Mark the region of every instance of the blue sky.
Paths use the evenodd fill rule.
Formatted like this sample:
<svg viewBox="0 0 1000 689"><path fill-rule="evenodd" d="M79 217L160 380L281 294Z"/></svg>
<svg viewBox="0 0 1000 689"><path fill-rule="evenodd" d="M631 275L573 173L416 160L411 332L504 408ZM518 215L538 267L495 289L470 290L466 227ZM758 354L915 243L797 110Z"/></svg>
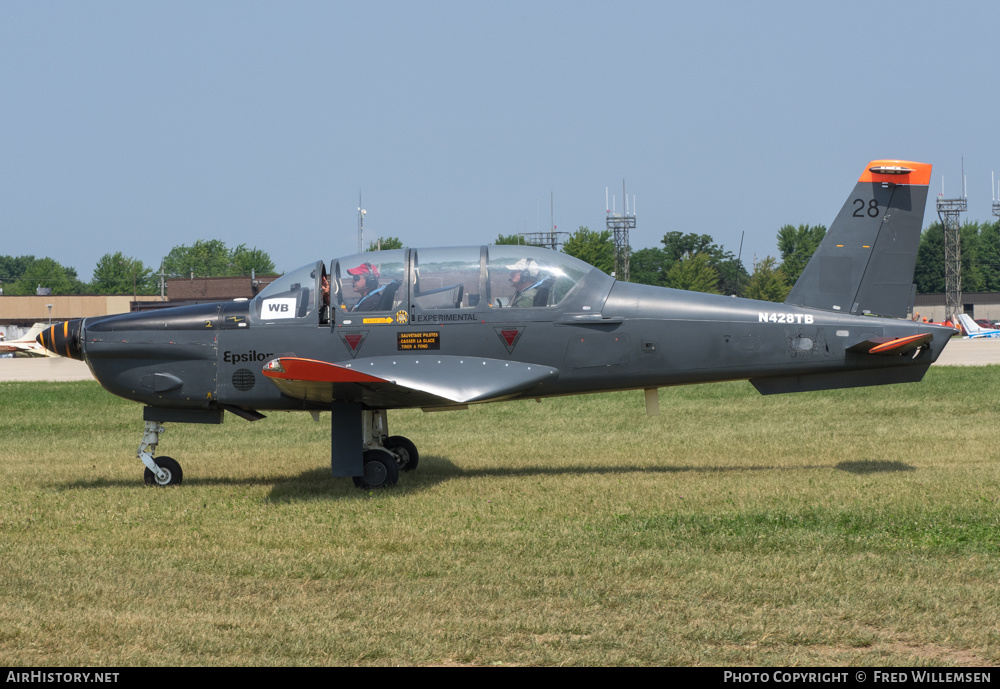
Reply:
<svg viewBox="0 0 1000 689"><path fill-rule="evenodd" d="M214 238L267 250L280 270L356 251L358 194L362 194L368 236L399 236L409 247L489 243L499 234L548 229L551 193L558 230L604 229L606 188L621 201L622 179L638 213L632 248L656 246L668 231L707 233L735 254L744 231L743 261L776 253L775 235L782 224L830 224L868 160L895 157L935 164L925 226L936 219L933 203L944 179L946 197L959 196L963 156L971 220L992 221L990 171L1000 172L996 35L1000 14L997 3L847 2L412 1L408 2L0 2L0 254L50 256L89 279L99 256L119 250L155 266L174 245Z"/></svg>

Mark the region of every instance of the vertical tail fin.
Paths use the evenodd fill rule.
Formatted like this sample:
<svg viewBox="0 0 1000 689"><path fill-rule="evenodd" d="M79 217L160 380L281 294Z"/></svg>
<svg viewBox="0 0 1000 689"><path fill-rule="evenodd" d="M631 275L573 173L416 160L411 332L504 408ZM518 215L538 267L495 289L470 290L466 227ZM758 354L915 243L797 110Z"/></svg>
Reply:
<svg viewBox="0 0 1000 689"><path fill-rule="evenodd" d="M876 160L868 164L848 199L784 303L858 315L865 314L904 318L911 304L913 293L913 277L931 171L931 164L892 160Z"/></svg>
<svg viewBox="0 0 1000 689"><path fill-rule="evenodd" d="M958 313L957 318L965 331L965 335L970 337L976 334L982 333L985 330L980 326L968 315L964 313Z"/></svg>

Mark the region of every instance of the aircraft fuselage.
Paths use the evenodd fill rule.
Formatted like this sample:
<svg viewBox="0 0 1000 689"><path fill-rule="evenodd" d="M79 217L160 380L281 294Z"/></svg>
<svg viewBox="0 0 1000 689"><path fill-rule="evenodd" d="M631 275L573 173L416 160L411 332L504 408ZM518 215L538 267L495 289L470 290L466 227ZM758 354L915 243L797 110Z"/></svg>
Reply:
<svg viewBox="0 0 1000 689"><path fill-rule="evenodd" d="M170 457L153 458L165 422L221 423L225 410L253 421L269 410L328 410L331 414L331 466L334 476L350 476L360 488L394 485L400 472L414 470L419 452L411 440L389 434L386 410L399 408L454 409L477 403L643 388L651 410L656 387L747 378L763 395L919 381L956 330L902 319L912 303L912 281L931 166L907 161L875 160L865 168L833 224L782 304L620 282L567 254L529 246L452 247L371 252L310 264L279 277L250 301L198 305L66 322L41 333L38 341L53 352L86 360L98 381L112 393L144 403L145 432L137 454L146 467L145 482L166 485L181 483L181 466Z"/></svg>
<svg viewBox="0 0 1000 689"><path fill-rule="evenodd" d="M112 393L155 407L211 409L224 405L255 410L326 409L329 403L288 397L261 376L261 366L275 357L290 356L362 366L367 359L431 360L441 356L521 362L558 369L558 374L505 398L513 399L668 386L712 381L820 376L825 373L859 371L875 377L891 370L891 381L919 378L942 349L952 331L942 327L893 319L845 315L796 306L617 282L595 270L588 293L597 297L561 308L525 309L483 308L461 313L428 311L411 304L404 324L392 316L335 313L335 323L249 323L250 302L199 305L87 320L82 351L96 378ZM847 350L855 342L881 337L903 337L918 333L935 333L932 346L912 356L879 357ZM402 394L365 400L361 403L374 408L413 407Z"/></svg>

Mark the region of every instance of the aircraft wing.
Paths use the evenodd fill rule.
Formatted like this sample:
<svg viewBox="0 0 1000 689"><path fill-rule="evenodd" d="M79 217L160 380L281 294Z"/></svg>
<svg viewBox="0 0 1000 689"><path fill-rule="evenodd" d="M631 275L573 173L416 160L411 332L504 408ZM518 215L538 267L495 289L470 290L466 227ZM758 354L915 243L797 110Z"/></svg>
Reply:
<svg viewBox="0 0 1000 689"><path fill-rule="evenodd" d="M871 338L847 348L851 351L877 355L901 355L906 354L930 342L934 338L932 333L921 334L898 338L886 337L879 337Z"/></svg>
<svg viewBox="0 0 1000 689"><path fill-rule="evenodd" d="M404 357L381 356L340 364L295 357L279 357L268 362L261 372L286 395L312 402L355 401L374 407L417 406L425 407L452 406L510 398L558 376L558 370L547 366L477 357L448 356Z"/></svg>

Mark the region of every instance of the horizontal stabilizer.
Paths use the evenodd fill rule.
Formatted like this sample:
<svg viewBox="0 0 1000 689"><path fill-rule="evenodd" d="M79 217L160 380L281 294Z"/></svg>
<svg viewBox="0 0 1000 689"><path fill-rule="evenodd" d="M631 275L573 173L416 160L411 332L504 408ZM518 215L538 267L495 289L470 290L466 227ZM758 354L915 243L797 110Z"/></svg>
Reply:
<svg viewBox="0 0 1000 689"><path fill-rule="evenodd" d="M926 345L932 341L933 333L924 333L910 336L897 338L887 337L877 337L871 338L847 348L848 351L880 355L904 355Z"/></svg>
<svg viewBox="0 0 1000 689"><path fill-rule="evenodd" d="M416 357L371 357L360 362L341 364L294 357L282 357L268 361L262 372L286 395L312 402L355 401L374 407L424 406L428 407L490 401L511 397L558 375L558 369L539 365L475 357L437 356Z"/></svg>

